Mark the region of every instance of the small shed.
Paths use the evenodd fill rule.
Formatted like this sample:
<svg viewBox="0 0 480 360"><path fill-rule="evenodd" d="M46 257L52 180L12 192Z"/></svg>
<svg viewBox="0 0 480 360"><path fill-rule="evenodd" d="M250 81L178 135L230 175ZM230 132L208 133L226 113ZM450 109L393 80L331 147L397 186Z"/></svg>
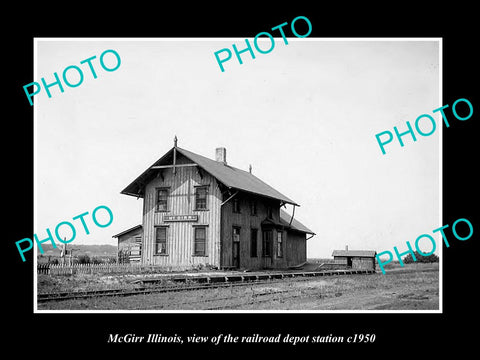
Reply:
<svg viewBox="0 0 480 360"><path fill-rule="evenodd" d="M377 254L375 250L350 250L349 251L347 247L345 250L334 250L332 254L335 263L345 265L350 268L354 269L371 270L375 270L375 258L376 254Z"/></svg>
<svg viewBox="0 0 480 360"><path fill-rule="evenodd" d="M118 238L118 249L117 262L122 263L126 262L131 263L139 263L141 258L142 248L142 236L143 230L142 225L137 225L122 232L111 237Z"/></svg>

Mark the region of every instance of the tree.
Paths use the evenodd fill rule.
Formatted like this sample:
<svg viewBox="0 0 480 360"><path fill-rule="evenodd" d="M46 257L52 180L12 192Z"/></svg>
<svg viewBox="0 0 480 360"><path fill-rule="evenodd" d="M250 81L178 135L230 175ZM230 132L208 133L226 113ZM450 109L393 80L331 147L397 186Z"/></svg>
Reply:
<svg viewBox="0 0 480 360"><path fill-rule="evenodd" d="M90 257L86 254L82 255L81 255L77 257L79 265L80 264L88 264L92 261L90 261Z"/></svg>
<svg viewBox="0 0 480 360"><path fill-rule="evenodd" d="M118 262L121 264L128 264L130 263L129 259L130 251L125 249L123 249L118 251Z"/></svg>
<svg viewBox="0 0 480 360"><path fill-rule="evenodd" d="M416 251L414 251L415 259L416 257L416 262L423 263L428 263L439 262L439 258L437 255L433 254L427 256L423 256L419 253ZM407 264L415 262L411 253L410 253L402 259L403 263Z"/></svg>
<svg viewBox="0 0 480 360"><path fill-rule="evenodd" d="M102 259L95 256L93 256L90 261L93 264L102 264Z"/></svg>

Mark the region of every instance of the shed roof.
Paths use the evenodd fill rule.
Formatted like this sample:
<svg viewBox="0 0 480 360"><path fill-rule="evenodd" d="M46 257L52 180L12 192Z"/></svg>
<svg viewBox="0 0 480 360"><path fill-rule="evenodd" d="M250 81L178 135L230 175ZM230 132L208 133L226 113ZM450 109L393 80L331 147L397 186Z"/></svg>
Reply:
<svg viewBox="0 0 480 360"><path fill-rule="evenodd" d="M294 218L290 226L291 229L309 234L314 235L315 235L315 233L299 221ZM290 222L291 216L291 215L284 211L285 210L280 209L280 221L283 226L288 226Z"/></svg>
<svg viewBox="0 0 480 360"><path fill-rule="evenodd" d="M157 173L151 166L165 165L174 149L192 161L205 171L209 173L219 181L229 188L235 189L279 200L296 206L300 206L289 198L278 191L255 176L251 173L217 161L208 158L178 147L174 147L146 170L121 192L123 194L142 197L140 184L145 182L152 173Z"/></svg>
<svg viewBox="0 0 480 360"><path fill-rule="evenodd" d="M373 250L334 250L332 256L356 257L375 257L377 251Z"/></svg>
<svg viewBox="0 0 480 360"><path fill-rule="evenodd" d="M120 236L127 234L136 230L143 227L142 226L141 224L128 229L121 232L117 234L112 236L112 237L117 238Z"/></svg>

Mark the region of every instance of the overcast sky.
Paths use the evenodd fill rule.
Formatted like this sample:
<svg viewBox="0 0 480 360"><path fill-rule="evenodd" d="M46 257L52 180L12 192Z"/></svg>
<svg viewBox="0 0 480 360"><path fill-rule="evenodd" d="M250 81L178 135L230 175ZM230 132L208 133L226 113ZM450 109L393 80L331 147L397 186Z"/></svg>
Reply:
<svg viewBox="0 0 480 360"><path fill-rule="evenodd" d="M333 249L371 249L380 252L398 246L401 251L408 240L413 244L417 236L441 226L440 179L440 125L432 136L418 137L416 143L406 136L403 149L396 141L386 146L387 155L382 155L374 134L397 127L406 130L405 121L415 122L417 117L441 106L439 39L393 40L288 39L288 46L279 38L272 52L252 59L247 52L242 55L244 62L241 66L234 57L224 64L225 72L220 72L213 52L235 44L242 49L245 39L101 39L63 39L37 39L37 47L35 81L53 82L53 72L61 75L65 67L75 64L84 70L84 82L76 88L65 87L64 94L56 87L51 88L52 98L48 98L44 90L35 97L36 157L36 185L35 230L40 239L46 238L46 228L53 230L60 221L72 221L76 226L78 235L72 244L117 244L111 236L142 222L142 199L119 194L125 187L172 147L174 135L178 136L178 146L211 158L216 147L226 147L228 164L246 170L251 163L254 174L300 205L294 216L318 235L308 241L308 257L330 257ZM94 209L100 205L107 205L114 214L114 222L104 229L96 227L89 216L84 217L91 233L86 236L79 220L73 221L72 217ZM114 49L121 56L121 66L114 72L104 72L97 60L106 49ZM93 79L87 65L79 62L96 55L93 62L98 78ZM441 124L438 112L434 117Z"/></svg>

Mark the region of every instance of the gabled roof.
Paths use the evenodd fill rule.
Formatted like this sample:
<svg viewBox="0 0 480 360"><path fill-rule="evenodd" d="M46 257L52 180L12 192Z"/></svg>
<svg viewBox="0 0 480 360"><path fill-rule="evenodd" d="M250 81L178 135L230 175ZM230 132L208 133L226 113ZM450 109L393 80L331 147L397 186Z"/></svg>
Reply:
<svg viewBox="0 0 480 360"><path fill-rule="evenodd" d="M336 256L355 257L375 257L377 251L373 250L334 250L332 254L332 256Z"/></svg>
<svg viewBox="0 0 480 360"><path fill-rule="evenodd" d="M243 191L283 201L283 202L298 206L294 201L279 192L249 172L228 165L202 156L176 146L176 150L215 178L229 188ZM175 148L174 147L146 170L120 193L140 197L144 195L140 193L141 187L141 183L145 184L153 173L157 173L151 166L164 165L171 158L171 154Z"/></svg>

